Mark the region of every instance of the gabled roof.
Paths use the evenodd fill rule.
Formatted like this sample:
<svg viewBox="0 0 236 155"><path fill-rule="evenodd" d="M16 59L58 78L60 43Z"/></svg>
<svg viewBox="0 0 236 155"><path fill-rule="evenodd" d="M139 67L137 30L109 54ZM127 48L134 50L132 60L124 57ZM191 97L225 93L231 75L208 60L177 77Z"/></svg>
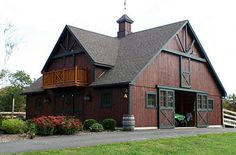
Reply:
<svg viewBox="0 0 236 155"><path fill-rule="evenodd" d="M177 31L183 27L188 21L179 22L155 28L133 33L125 37L120 40L120 45L116 65L100 78L91 84L91 86L108 85L112 84L125 83L130 83L136 76L147 64L162 48L168 41L171 38L175 35Z"/></svg>
<svg viewBox="0 0 236 155"><path fill-rule="evenodd" d="M187 24L191 29L192 34L194 38L196 38L197 43L208 63L208 65L221 91L225 96L226 92L218 77L211 64L205 52L190 25L188 21L185 20L171 24L158 27L138 32L133 33L127 36L120 39L96 33L81 29L71 26L66 26L63 31L68 30L77 40L81 44L85 51L92 60L95 65L97 64L109 66L111 69L109 70L102 76L89 86L100 86L122 84L132 84L138 76L146 67L160 52L167 42L171 39ZM41 78L35 82L37 83L26 89L26 92L31 92L42 91L42 80ZM40 89L35 87L40 86Z"/></svg>

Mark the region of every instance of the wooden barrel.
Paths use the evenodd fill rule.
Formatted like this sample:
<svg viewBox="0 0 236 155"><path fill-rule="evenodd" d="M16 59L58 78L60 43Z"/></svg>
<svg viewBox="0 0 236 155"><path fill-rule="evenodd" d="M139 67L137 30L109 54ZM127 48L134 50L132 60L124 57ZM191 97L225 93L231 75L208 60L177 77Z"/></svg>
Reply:
<svg viewBox="0 0 236 155"><path fill-rule="evenodd" d="M122 123L124 132L125 131L133 131L135 127L135 122L134 115L123 115L123 120Z"/></svg>

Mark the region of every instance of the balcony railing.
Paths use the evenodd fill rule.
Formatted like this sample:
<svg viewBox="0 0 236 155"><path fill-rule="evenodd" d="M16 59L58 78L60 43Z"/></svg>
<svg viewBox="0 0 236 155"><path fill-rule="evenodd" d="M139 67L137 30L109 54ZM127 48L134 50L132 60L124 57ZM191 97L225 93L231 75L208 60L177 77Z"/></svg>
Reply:
<svg viewBox="0 0 236 155"><path fill-rule="evenodd" d="M49 72L45 72L43 75L43 88L47 89L48 88L64 87L71 86L85 86L88 84L87 75L87 71L83 69L80 69L76 67L74 68L64 69L51 71Z"/></svg>

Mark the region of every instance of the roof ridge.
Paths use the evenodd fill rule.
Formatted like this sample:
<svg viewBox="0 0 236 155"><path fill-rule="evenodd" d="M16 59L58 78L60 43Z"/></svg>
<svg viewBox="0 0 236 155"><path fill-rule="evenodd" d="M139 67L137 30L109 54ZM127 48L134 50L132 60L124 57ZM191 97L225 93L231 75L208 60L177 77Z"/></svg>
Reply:
<svg viewBox="0 0 236 155"><path fill-rule="evenodd" d="M126 36L128 37L129 36L140 33L153 30L153 29L162 28L163 27L172 25L181 23L181 22L185 23L183 22L189 22L189 20L184 20L180 21L168 24L162 25L156 27L150 28L143 30L139 30L141 31L134 32ZM120 40L126 38L126 37L122 37L124 38L120 38Z"/></svg>
<svg viewBox="0 0 236 155"><path fill-rule="evenodd" d="M66 25L67 27L72 28L78 29L84 31L95 34L100 35L105 37L109 37L110 38L120 40L116 37L114 37L104 34L103 34L96 32L88 30L81 28L76 27L71 25Z"/></svg>

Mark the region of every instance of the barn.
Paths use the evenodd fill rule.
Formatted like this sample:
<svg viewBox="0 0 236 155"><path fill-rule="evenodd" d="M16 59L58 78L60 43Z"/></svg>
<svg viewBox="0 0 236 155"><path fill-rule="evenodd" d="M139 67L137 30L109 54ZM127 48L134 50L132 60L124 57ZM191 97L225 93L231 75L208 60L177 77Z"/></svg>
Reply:
<svg viewBox="0 0 236 155"><path fill-rule="evenodd" d="M175 128L176 124L175 119L176 114L189 115L188 127L200 127L217 126L222 125L222 99L226 94L225 90L190 24L187 20L136 32L131 32L131 26L133 22L125 13L122 17L117 20L119 29L116 37L112 37L97 33L66 25L48 58L41 72L42 76L23 92L25 93L27 102L26 111L28 119L44 115L68 115L77 117L82 121L89 118L93 118L100 121L106 118L113 118L118 121L118 126L122 126L122 119L124 115L133 115L135 119L135 127Z"/></svg>

